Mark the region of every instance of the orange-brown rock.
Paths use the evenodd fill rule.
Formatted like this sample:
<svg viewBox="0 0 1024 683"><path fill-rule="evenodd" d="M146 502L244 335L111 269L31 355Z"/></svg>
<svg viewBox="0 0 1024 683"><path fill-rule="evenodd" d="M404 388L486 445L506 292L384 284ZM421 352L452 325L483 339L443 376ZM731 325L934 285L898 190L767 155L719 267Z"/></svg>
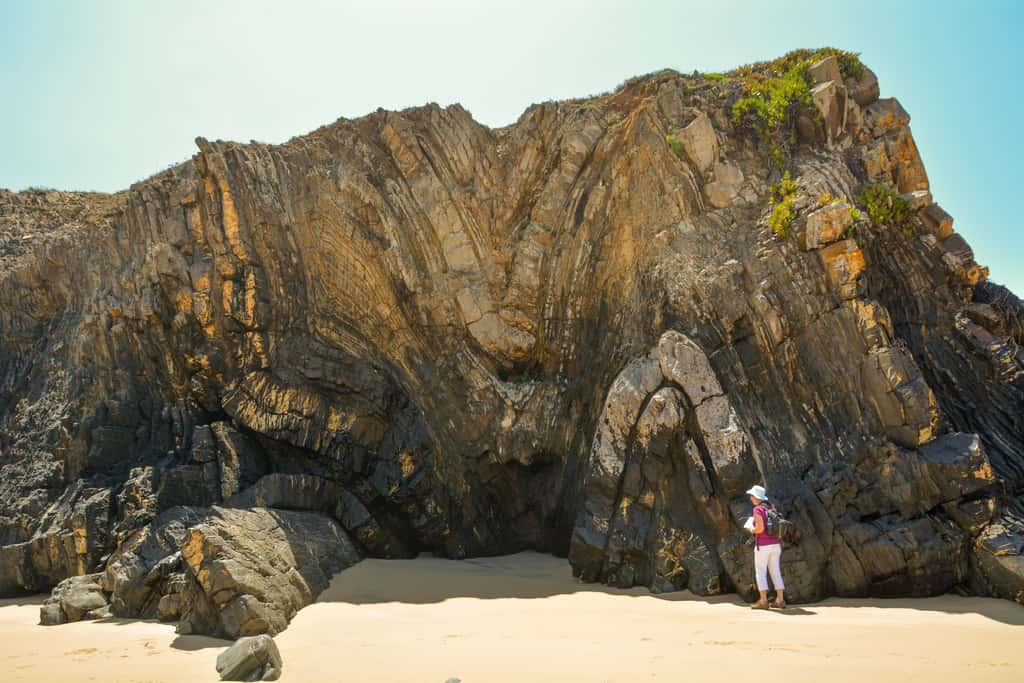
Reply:
<svg viewBox="0 0 1024 683"><path fill-rule="evenodd" d="M857 294L857 281L866 266L863 252L852 239L846 239L823 248L820 252L821 259L829 278L830 282L842 299L853 299Z"/></svg>

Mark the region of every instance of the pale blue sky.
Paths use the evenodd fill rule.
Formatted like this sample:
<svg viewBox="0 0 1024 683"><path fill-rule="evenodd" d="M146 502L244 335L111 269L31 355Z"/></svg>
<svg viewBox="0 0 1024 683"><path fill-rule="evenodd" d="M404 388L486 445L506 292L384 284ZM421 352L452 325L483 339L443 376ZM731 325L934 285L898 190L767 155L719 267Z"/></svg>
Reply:
<svg viewBox="0 0 1024 683"><path fill-rule="evenodd" d="M119 190L195 153L194 137L280 142L336 119L419 104L461 102L480 121L493 127L510 123L532 102L589 95L611 89L630 76L665 68L717 71L782 54L796 47L834 46L858 52L879 76L883 96L897 96L905 106L937 200L948 210L994 278L1024 295L1024 244L1018 230L1024 140L1018 123L1022 110L1024 2L824 2L820 1L591 2L425 2L172 2L0 0L0 186L16 189L39 185L66 189Z"/></svg>

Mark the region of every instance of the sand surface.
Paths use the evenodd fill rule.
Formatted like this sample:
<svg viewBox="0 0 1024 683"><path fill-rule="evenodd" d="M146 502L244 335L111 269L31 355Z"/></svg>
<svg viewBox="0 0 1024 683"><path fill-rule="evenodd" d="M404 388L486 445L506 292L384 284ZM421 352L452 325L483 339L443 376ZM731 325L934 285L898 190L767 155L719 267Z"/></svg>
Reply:
<svg viewBox="0 0 1024 683"><path fill-rule="evenodd" d="M640 589L622 591L576 583L565 560L531 552L517 555L457 562L425 557L407 561L368 560L337 576L319 602L304 609L277 639L285 664L283 682L317 681L418 681L441 683L456 677L464 683L491 681L698 681L768 679L775 681L931 681L1022 681L1019 657L1024 645L1024 607L1003 600L951 597L908 600L834 600L789 609L786 613L750 611L733 596L704 599L685 593L655 596ZM213 661L226 643L205 637L177 637L171 625L117 619L52 627L37 626L39 599L0 601L0 675L3 681L102 681L163 682L217 680Z"/></svg>

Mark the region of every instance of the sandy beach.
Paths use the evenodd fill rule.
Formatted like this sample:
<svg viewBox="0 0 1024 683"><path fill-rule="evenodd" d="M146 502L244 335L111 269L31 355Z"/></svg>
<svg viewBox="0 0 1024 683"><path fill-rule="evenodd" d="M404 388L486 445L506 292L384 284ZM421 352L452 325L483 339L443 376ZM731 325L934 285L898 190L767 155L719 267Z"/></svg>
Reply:
<svg viewBox="0 0 1024 683"><path fill-rule="evenodd" d="M405 561L368 560L338 575L317 603L301 611L277 641L285 663L282 681L419 681L441 683L456 677L464 683L539 681L737 680L761 673L779 681L1008 681L1021 679L1014 661L1024 643L1024 607L1007 601L949 596L927 599L875 600L832 600L778 612L749 611L734 595L705 599L684 593L655 596L642 589L617 590L575 582L565 560L535 553L457 562L427 557ZM211 638L175 635L173 625L117 619L52 627L37 626L39 598L0 601L0 672L6 681L124 681L141 682L216 681L214 659L227 643Z"/></svg>

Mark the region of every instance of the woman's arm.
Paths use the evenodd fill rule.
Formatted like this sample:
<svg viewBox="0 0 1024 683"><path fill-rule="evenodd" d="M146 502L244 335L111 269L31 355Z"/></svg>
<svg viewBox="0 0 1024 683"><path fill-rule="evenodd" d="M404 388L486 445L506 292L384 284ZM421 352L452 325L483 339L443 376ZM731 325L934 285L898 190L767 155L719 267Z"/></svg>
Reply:
<svg viewBox="0 0 1024 683"><path fill-rule="evenodd" d="M753 514L754 522L754 528L752 532L755 536L756 535L764 533L765 529L765 524L764 517L760 510L755 509Z"/></svg>

